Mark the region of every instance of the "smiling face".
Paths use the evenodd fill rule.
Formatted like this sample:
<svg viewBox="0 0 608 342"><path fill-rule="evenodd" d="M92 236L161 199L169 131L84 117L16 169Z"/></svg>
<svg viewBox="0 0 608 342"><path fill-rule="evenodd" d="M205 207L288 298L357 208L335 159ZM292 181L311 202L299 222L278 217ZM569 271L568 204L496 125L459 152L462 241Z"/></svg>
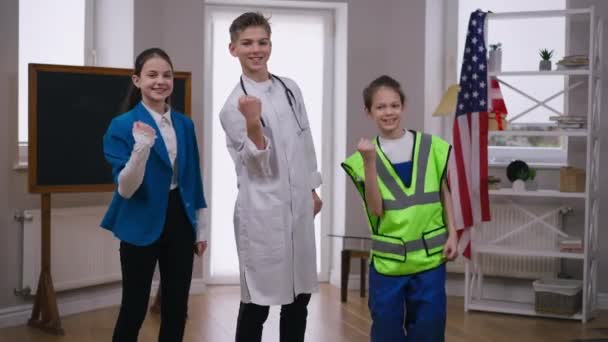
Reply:
<svg viewBox="0 0 608 342"><path fill-rule="evenodd" d="M166 100L171 94L173 89L173 70L170 64L163 58L156 56L147 60L144 64L139 75L135 74L132 76L133 84L141 90L143 102L152 108L161 108L160 112L163 113Z"/></svg>
<svg viewBox="0 0 608 342"><path fill-rule="evenodd" d="M230 52L233 56L238 58L245 75L255 80L264 80L268 78L268 72L267 63L271 54L272 46L270 38L270 33L262 26L250 26L238 33L236 39L230 43L229 48Z"/></svg>
<svg viewBox="0 0 608 342"><path fill-rule="evenodd" d="M397 137L402 133L401 120L404 108L400 94L392 88L385 86L379 86L373 94L370 107L366 109L368 117L376 123L381 136L389 138Z"/></svg>

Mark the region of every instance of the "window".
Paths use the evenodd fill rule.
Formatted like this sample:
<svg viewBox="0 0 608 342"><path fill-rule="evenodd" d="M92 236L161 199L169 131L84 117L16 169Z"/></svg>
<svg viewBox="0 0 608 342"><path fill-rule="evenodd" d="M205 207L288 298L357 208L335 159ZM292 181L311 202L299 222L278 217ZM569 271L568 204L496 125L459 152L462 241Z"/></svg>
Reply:
<svg viewBox="0 0 608 342"><path fill-rule="evenodd" d="M566 20L563 16L553 18L488 20L486 26L487 38L486 45L502 43L502 71L537 71L540 59L538 50L546 48L554 51L552 61L555 69L555 62L564 57L567 49L566 32ZM557 113L541 106L531 109L538 103L508 86L519 90L542 102L563 90L566 83L564 76L499 76L504 83L500 86L509 113L507 119L518 117L509 123L509 130L534 131L549 131L554 124L549 118ZM555 136L535 136L491 135L489 142L489 159L491 164L507 163L514 159L523 158L530 162L559 164L566 160L566 138ZM540 0L536 1L520 0L507 1L495 0L460 0L458 4L458 73L462 62L463 50L470 13L479 8L485 11L505 12L566 9L565 0ZM561 94L546 102L546 105L561 113L566 111L565 96ZM526 115L518 115L527 111Z"/></svg>
<svg viewBox="0 0 608 342"><path fill-rule="evenodd" d="M19 70L18 137L20 145L26 144L28 140L28 63L85 65L85 17L87 1L79 0L58 0L54 1L42 0L19 0ZM24 154L20 152L20 159L23 160Z"/></svg>

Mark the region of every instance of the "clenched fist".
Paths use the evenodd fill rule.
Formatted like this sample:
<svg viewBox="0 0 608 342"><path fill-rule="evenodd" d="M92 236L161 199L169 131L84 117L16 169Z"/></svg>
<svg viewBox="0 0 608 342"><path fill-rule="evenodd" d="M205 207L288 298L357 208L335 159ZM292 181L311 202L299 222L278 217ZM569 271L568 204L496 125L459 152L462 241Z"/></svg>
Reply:
<svg viewBox="0 0 608 342"><path fill-rule="evenodd" d="M132 133L135 141L140 144L147 146L152 146L156 137L156 132L154 128L145 123L140 121L135 121L132 128Z"/></svg>
<svg viewBox="0 0 608 342"><path fill-rule="evenodd" d="M248 123L259 123L261 115L261 100L253 96L245 95L239 98L238 108L245 118Z"/></svg>
<svg viewBox="0 0 608 342"><path fill-rule="evenodd" d="M376 155L375 145L368 139L364 138L361 138L358 143L357 147L357 151L360 152L364 160L368 162L375 161Z"/></svg>

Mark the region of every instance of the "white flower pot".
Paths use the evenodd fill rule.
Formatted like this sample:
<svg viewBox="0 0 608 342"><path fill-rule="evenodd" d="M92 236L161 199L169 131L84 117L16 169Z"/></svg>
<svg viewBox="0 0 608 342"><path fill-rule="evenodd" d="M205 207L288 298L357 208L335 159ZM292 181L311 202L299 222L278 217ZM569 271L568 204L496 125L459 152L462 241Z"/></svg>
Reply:
<svg viewBox="0 0 608 342"><path fill-rule="evenodd" d="M498 49L489 51L488 66L488 71L493 72L500 72L501 70L502 56L502 51L499 47Z"/></svg>
<svg viewBox="0 0 608 342"><path fill-rule="evenodd" d="M549 71L552 69L552 65L550 60L541 60L539 63L539 70L542 71Z"/></svg>
<svg viewBox="0 0 608 342"><path fill-rule="evenodd" d="M526 190L526 186L524 181L522 180L515 180L512 185L513 190L516 191L524 191Z"/></svg>

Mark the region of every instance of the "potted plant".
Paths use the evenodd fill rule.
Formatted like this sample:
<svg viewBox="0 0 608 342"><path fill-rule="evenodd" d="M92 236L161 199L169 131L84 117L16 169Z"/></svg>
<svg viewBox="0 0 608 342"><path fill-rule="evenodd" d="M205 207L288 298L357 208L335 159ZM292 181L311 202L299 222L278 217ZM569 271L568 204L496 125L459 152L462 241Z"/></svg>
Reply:
<svg viewBox="0 0 608 342"><path fill-rule="evenodd" d="M528 177L525 181L525 186L527 190L538 190L538 184L535 179L536 175L536 169L529 167L529 170Z"/></svg>
<svg viewBox="0 0 608 342"><path fill-rule="evenodd" d="M539 52L541 59L540 63L539 64L539 70L544 71L550 71L552 68L551 61L552 55L553 57L554 50L549 51L548 49L541 49Z"/></svg>
<svg viewBox="0 0 608 342"><path fill-rule="evenodd" d="M508 165L507 170L507 177L513 184L512 186L514 191L537 190L538 188L537 184L535 181L536 174L536 170L528 166L528 164L523 161L519 160L515 160Z"/></svg>
<svg viewBox="0 0 608 342"><path fill-rule="evenodd" d="M489 47L490 47L488 61L488 70L491 72L500 72L501 70L502 54L501 43L497 43L495 44L490 44Z"/></svg>

